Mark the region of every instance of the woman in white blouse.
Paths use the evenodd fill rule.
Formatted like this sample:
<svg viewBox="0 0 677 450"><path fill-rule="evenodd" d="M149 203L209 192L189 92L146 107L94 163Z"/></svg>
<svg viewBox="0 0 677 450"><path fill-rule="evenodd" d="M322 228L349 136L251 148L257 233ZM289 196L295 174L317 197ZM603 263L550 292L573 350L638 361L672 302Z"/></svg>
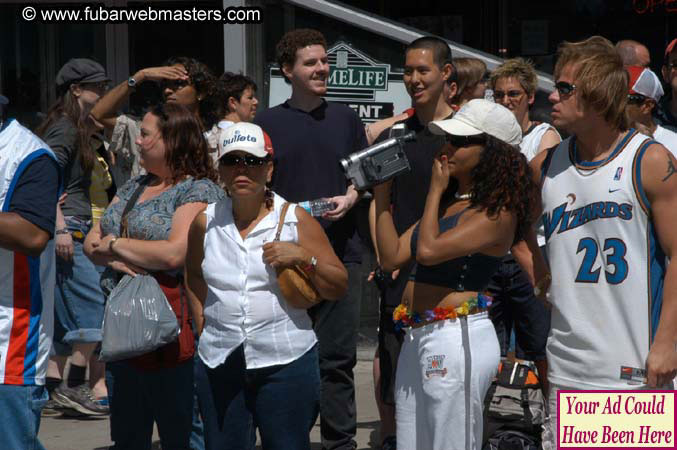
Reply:
<svg viewBox="0 0 677 450"><path fill-rule="evenodd" d="M339 299L347 289L347 271L335 254L321 226L302 208L290 208L284 219L280 242L273 242L285 200L267 188L273 173L272 148L269 138L257 125L241 122L222 132L219 144L219 173L229 197L208 207L193 223L190 230L186 267L187 291L197 329L201 334L197 350L204 369L198 372L196 382L204 424L206 449L254 449L255 431L258 427L264 449L310 449L309 432L317 415L320 384L316 339L310 319L305 310L291 307L282 296L277 282L276 269L295 265L303 267L323 299Z"/></svg>

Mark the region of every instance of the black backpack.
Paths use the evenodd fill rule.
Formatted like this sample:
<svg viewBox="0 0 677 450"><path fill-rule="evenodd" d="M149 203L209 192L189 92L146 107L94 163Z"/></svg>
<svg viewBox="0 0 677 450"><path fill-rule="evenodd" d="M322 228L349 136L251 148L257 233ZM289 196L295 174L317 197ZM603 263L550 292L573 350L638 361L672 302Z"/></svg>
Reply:
<svg viewBox="0 0 677 450"><path fill-rule="evenodd" d="M484 405L484 441L483 450L495 450L502 449L509 450L536 449L540 448L542 427L545 417L546 404L541 389L541 385L534 369L533 364L507 361L503 361L499 367L498 375L491 385L486 395Z"/></svg>

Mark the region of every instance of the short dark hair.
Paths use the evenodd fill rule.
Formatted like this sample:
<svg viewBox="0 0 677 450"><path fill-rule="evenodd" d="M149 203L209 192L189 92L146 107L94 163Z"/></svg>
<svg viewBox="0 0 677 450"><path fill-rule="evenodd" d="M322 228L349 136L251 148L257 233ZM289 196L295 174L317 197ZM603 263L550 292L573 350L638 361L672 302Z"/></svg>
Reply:
<svg viewBox="0 0 677 450"><path fill-rule="evenodd" d="M234 97L238 102L247 88L251 88L253 91L257 91L257 85L253 79L241 73L238 74L230 72L224 72L217 82L217 94L219 97L225 108L224 114L231 111L227 111L227 104L230 97Z"/></svg>
<svg viewBox="0 0 677 450"><path fill-rule="evenodd" d="M295 29L284 34L276 46L276 60L281 70L285 63L293 66L296 59L296 52L302 48L313 45L321 45L326 51L327 47L326 39L322 33L313 29Z"/></svg>
<svg viewBox="0 0 677 450"><path fill-rule="evenodd" d="M256 82L247 76L240 73L225 72L219 77L218 86L219 93L223 96L223 101L228 102L229 97L233 97L239 100L246 89L250 87L252 91L257 91Z"/></svg>
<svg viewBox="0 0 677 450"><path fill-rule="evenodd" d="M420 49L425 49L433 51L433 61L440 69L447 64L451 64L453 68L452 59L452 54L451 50L446 42L438 37L430 36L426 36L417 39L408 44L405 50L405 54L411 50Z"/></svg>

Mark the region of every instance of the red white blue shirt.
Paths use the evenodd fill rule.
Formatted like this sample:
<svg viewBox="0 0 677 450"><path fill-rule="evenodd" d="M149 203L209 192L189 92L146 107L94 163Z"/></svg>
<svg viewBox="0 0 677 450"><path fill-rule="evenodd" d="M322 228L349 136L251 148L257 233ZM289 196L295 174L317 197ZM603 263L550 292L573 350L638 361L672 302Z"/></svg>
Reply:
<svg viewBox="0 0 677 450"><path fill-rule="evenodd" d="M33 257L0 247L0 384L25 385L44 385L50 348L52 343L53 319L53 304L55 273L55 260L54 243L51 239L39 257ZM16 121L11 121L0 132L0 211L7 213L17 192L17 187L22 176L37 159L44 157L55 158L48 146ZM44 185L60 184L57 171L53 179L44 179ZM53 211L45 211L45 214L55 214L57 198L53 198ZM52 186L45 191L55 192Z"/></svg>

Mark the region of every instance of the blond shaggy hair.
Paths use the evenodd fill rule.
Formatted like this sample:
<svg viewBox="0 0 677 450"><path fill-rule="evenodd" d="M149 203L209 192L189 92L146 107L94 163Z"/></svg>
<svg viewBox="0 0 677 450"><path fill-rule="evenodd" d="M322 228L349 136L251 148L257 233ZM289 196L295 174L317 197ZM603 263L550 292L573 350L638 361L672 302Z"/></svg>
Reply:
<svg viewBox="0 0 677 450"><path fill-rule="evenodd" d="M605 121L622 130L627 129L627 119L624 111L627 103L628 85L628 75L623 65L623 61L613 44L605 38L600 36L594 36L580 42L563 42L558 48L558 58L554 73L556 80L566 66L574 65L574 83L578 93L584 104L603 116Z"/></svg>

